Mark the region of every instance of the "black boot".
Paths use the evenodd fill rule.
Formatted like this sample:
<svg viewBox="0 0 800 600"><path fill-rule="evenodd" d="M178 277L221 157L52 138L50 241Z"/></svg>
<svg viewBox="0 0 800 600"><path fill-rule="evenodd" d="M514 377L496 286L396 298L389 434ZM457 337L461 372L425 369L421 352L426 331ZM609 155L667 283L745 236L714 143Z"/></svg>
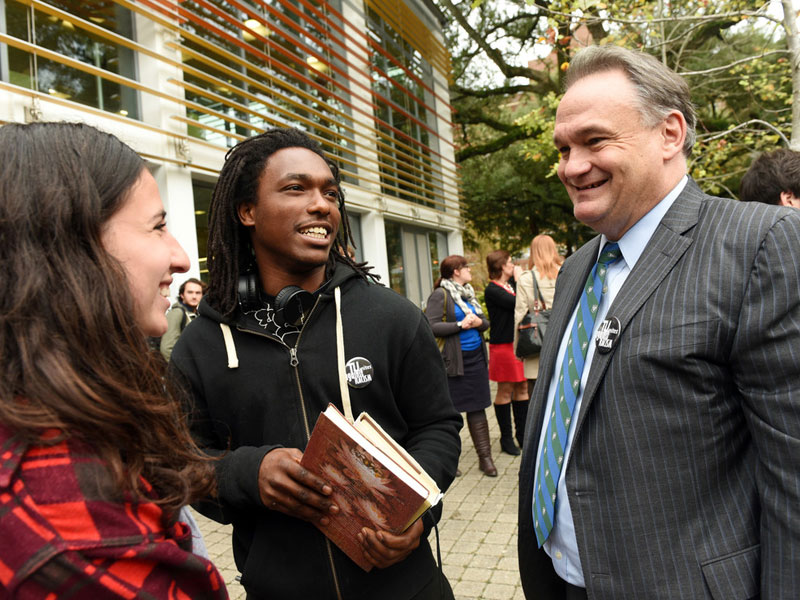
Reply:
<svg viewBox="0 0 800 600"><path fill-rule="evenodd" d="M522 400L520 401L514 401L511 403L512 407L515 430L515 435L517 442L520 447L523 447L524 443L525 429L529 404L529 400Z"/></svg>
<svg viewBox="0 0 800 600"><path fill-rule="evenodd" d="M497 470L494 464L491 452L491 444L489 436L489 428L485 413L482 410L473 412L467 414L467 420L470 433L472 440L479 458L479 469L488 476L493 477L497 477Z"/></svg>
<svg viewBox="0 0 800 600"><path fill-rule="evenodd" d="M500 442L502 451L513 456L517 456L521 453L516 445L512 434L511 413L510 403L501 405L494 404L495 412L501 435Z"/></svg>

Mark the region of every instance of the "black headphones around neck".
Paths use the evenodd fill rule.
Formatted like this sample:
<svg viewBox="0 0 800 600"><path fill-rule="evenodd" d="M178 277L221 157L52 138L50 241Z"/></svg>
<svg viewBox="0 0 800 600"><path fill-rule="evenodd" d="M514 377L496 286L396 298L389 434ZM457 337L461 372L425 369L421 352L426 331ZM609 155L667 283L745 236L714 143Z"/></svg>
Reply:
<svg viewBox="0 0 800 600"><path fill-rule="evenodd" d="M316 301L316 295L298 286L290 285L281 289L275 297L274 304L274 318L277 324L298 326L302 325L305 315L313 306ZM254 271L239 276L238 287L239 303L244 311L253 311L264 307L264 302L258 277Z"/></svg>

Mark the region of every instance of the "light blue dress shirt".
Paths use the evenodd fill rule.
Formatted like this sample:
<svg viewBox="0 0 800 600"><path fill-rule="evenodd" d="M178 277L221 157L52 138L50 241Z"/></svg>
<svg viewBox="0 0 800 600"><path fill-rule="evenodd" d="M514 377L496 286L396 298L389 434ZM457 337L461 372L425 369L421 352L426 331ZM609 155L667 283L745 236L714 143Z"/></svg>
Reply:
<svg viewBox="0 0 800 600"><path fill-rule="evenodd" d="M685 175L670 193L626 232L618 242L623 258L609 266L606 278L607 291L602 297L590 338L594 341L598 328L605 318L614 299L646 247L661 220L687 183L688 179ZM554 526L543 548L551 558L556 573L564 580L576 586L585 587L584 575L580 561L574 524L567 496L565 476L568 466L577 418L571 420L565 451L565 461L557 485L557 495ZM577 312L577 305L560 344L557 361L549 387L545 415L551 415L558 375L562 369L563 358ZM584 389L587 381L596 347L596 343L590 343L581 380L581 384L573 414L579 414ZM539 464L545 436L548 429L548 420L544 421L539 442L535 466ZM600 252L608 240L602 234L600 246ZM538 483L538 476L534 482L534 491Z"/></svg>

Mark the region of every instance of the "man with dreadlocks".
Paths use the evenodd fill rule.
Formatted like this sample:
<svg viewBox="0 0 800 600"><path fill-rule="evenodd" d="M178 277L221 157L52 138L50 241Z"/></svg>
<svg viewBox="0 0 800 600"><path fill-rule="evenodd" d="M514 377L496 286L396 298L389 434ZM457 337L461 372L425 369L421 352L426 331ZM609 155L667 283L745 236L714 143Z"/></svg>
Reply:
<svg viewBox="0 0 800 600"><path fill-rule="evenodd" d="M446 376L435 340L424 314L406 299L382 286L348 256L345 245L351 241L338 168L326 159L319 145L297 129L273 129L236 145L228 154L211 201L208 256L210 285L193 326L182 335L172 354L172 371L188 388L192 430L200 446L218 455L218 496L197 508L216 521L233 523L233 552L249 599L414 599L453 598L450 587L434 560L426 537L441 514L441 504L399 535L365 529L360 537L365 557L375 567L366 573L330 542L314 526L339 510L332 499L336 483L320 479L298 464L317 416L331 402L341 409L337 352L337 310L341 316L346 371L360 375L347 378L353 415L366 411L397 439L445 491L455 476L460 448L461 419L449 400Z"/></svg>

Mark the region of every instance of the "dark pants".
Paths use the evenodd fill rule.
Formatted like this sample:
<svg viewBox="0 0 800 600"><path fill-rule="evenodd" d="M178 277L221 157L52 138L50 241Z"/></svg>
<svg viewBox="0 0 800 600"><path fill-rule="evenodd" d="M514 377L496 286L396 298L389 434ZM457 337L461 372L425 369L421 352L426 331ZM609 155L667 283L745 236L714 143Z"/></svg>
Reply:
<svg viewBox="0 0 800 600"><path fill-rule="evenodd" d="M410 600L455 600L452 589L445 575L442 573L440 579L438 569L436 574L422 590ZM257 597L251 594L246 594L246 600L257 600Z"/></svg>
<svg viewBox="0 0 800 600"><path fill-rule="evenodd" d="M566 583L565 600L588 600L587 592L585 588L578 587L568 583Z"/></svg>
<svg viewBox="0 0 800 600"><path fill-rule="evenodd" d="M443 572L439 578L439 572L437 569L436 576L417 594L410 600L455 600L453 592L448 580Z"/></svg>

